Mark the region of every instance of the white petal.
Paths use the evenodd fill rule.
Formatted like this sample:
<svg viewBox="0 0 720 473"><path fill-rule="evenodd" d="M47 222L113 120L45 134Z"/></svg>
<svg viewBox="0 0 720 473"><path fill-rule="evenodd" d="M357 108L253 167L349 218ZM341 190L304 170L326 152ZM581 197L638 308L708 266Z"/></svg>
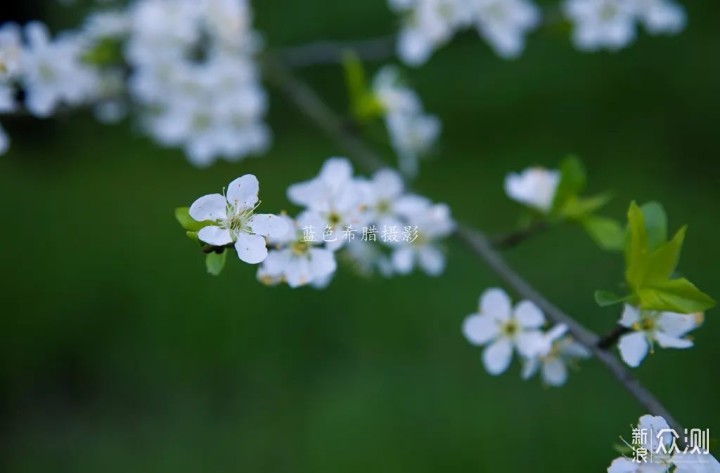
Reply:
<svg viewBox="0 0 720 473"><path fill-rule="evenodd" d="M373 197L387 198L393 198L402 194L404 190L404 185L401 176L396 171L389 169L382 169L373 175L373 184L374 186L373 190L378 194Z"/></svg>
<svg viewBox="0 0 720 473"><path fill-rule="evenodd" d="M209 194L201 197L194 202L189 209L190 216L195 220L200 222L205 221L215 221L227 219L227 202L224 196L220 194Z"/></svg>
<svg viewBox="0 0 720 473"><path fill-rule="evenodd" d="M640 318L638 309L625 303L623 312L620 320L618 323L624 327L631 328L633 324L639 322Z"/></svg>
<svg viewBox="0 0 720 473"><path fill-rule="evenodd" d="M313 277L313 281L323 279L334 273L336 271L337 265L334 254L332 251L320 248L314 248L310 250L309 267Z"/></svg>
<svg viewBox="0 0 720 473"><path fill-rule="evenodd" d="M216 226L206 226L199 230L197 237L202 241L211 245L218 246L226 245L233 242L230 232L226 229Z"/></svg>
<svg viewBox="0 0 720 473"><path fill-rule="evenodd" d="M522 378L526 380L533 376L537 371L540 365L540 362L538 358L531 358L525 360L522 368L521 374Z"/></svg>
<svg viewBox="0 0 720 473"><path fill-rule="evenodd" d="M232 181L228 186L226 193L227 200L235 209L248 208L254 207L258 200L259 183L255 175L247 174Z"/></svg>
<svg viewBox="0 0 720 473"><path fill-rule="evenodd" d="M511 314L511 301L507 294L502 289L496 288L492 288L486 290L482 295L480 299L480 313L489 315L497 320L504 321L509 319Z"/></svg>
<svg viewBox="0 0 720 473"><path fill-rule="evenodd" d="M537 328L541 326L545 323L545 319L541 310L531 301L523 300L516 305L514 312L515 318L522 327L529 328Z"/></svg>
<svg viewBox="0 0 720 473"><path fill-rule="evenodd" d="M437 248L431 245L425 245L418 251L419 260L419 264L429 276L437 276L441 274L445 267L445 258L442 252Z"/></svg>
<svg viewBox="0 0 720 473"><path fill-rule="evenodd" d="M310 273L310 268L308 258L292 258L286 270L286 278L289 286L294 288L309 284L312 280L312 276Z"/></svg>
<svg viewBox="0 0 720 473"><path fill-rule="evenodd" d="M256 235L251 235L247 233L240 233L235 244L235 248L239 258L243 261L250 264L256 264L264 261L268 254L265 240L262 236Z"/></svg>
<svg viewBox="0 0 720 473"><path fill-rule="evenodd" d="M689 348L693 346L693 342L689 340L666 334L659 331L655 333L655 337L659 345L663 348L676 348L680 349Z"/></svg>
<svg viewBox="0 0 720 473"><path fill-rule="evenodd" d="M529 358L546 355L552 349L552 342L538 330L530 330L528 331L524 331L517 334L514 341L518 351L523 357Z"/></svg>
<svg viewBox="0 0 720 473"><path fill-rule="evenodd" d="M484 349L482 356L483 362L487 371L493 375L499 375L507 369L512 359L512 344L510 340L504 337L499 339Z"/></svg>
<svg viewBox="0 0 720 473"><path fill-rule="evenodd" d="M250 219L249 224L252 231L256 234L266 236L270 238L283 238L291 229L286 220L282 217L270 214L255 214Z"/></svg>
<svg viewBox="0 0 720 473"><path fill-rule="evenodd" d="M401 274L406 274L410 272L413 267L414 257L414 253L412 249L408 247L404 247L398 249L393 252L392 257L392 263L395 270Z"/></svg>
<svg viewBox="0 0 720 473"><path fill-rule="evenodd" d="M278 250L270 251L263 262L263 267L266 274L273 277L279 277L283 275L288 265L292 253L288 248L283 250Z"/></svg>
<svg viewBox="0 0 720 473"><path fill-rule="evenodd" d="M677 453L673 456L672 460L676 467L673 473L720 473L720 464L712 455L703 453L689 453L685 454L681 453Z"/></svg>
<svg viewBox="0 0 720 473"><path fill-rule="evenodd" d="M346 158L335 157L327 160L322 167L319 175L321 179L333 189L337 189L352 178L353 171L352 166Z"/></svg>
<svg viewBox="0 0 720 473"><path fill-rule="evenodd" d="M555 358L548 361L543 364L543 378L546 383L551 386L560 386L566 383L567 377L567 369L562 360Z"/></svg>
<svg viewBox="0 0 720 473"><path fill-rule="evenodd" d="M607 473L637 473L639 466L637 463L633 463L630 459L624 458L616 458L607 469Z"/></svg>
<svg viewBox="0 0 720 473"><path fill-rule="evenodd" d="M662 331L669 335L680 337L684 335L698 326L698 319L695 314L683 314L668 312L663 312L658 318L657 322Z"/></svg>
<svg viewBox="0 0 720 473"><path fill-rule="evenodd" d="M475 314L467 317L463 322L462 331L466 339L473 345L483 345L494 339L498 336L499 330L496 320L488 315L479 315Z"/></svg>
<svg viewBox="0 0 720 473"><path fill-rule="evenodd" d="M649 347L648 343L643 332L635 332L621 337L618 345L622 359L631 367L637 367L647 354Z"/></svg>

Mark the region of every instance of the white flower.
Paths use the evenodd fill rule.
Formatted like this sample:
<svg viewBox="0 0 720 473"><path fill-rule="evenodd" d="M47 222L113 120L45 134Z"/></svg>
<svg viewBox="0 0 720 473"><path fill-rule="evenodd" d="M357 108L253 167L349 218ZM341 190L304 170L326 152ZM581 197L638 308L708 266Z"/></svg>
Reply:
<svg viewBox="0 0 720 473"><path fill-rule="evenodd" d="M343 249L341 256L354 267L360 275L367 276L371 276L376 272L385 277L389 277L393 275L394 270L391 261L384 252L380 249L378 244L355 239L346 244Z"/></svg>
<svg viewBox="0 0 720 473"><path fill-rule="evenodd" d="M258 198L259 184L256 177L248 174L234 180L228 186L225 196L218 194L212 194L201 197L194 202L189 210L190 216L197 221L202 222L209 221L214 224L203 227L198 233L198 239L213 246L224 246L233 243L239 258L247 263L254 264L262 262L268 255L264 236L271 238L280 238L288 232L288 225L283 219L277 216L268 214L255 214L254 212L259 203Z"/></svg>
<svg viewBox="0 0 720 473"><path fill-rule="evenodd" d="M665 453L672 443L672 434L665 419L659 416L644 415L640 418L637 426L635 426L638 432L645 432L646 436L641 436L637 439L640 443L635 447L645 449L648 453L648 462L633 462L631 458L622 457L615 459L607 470L608 473L663 473L667 472L671 465L671 457Z"/></svg>
<svg viewBox="0 0 720 473"><path fill-rule="evenodd" d="M329 281L329 277L335 272L337 266L333 252L320 246L323 239L306 239L303 228L320 226L321 219L319 216L310 212L306 212L295 221L287 217L281 217L287 222L288 232L278 238L271 238L270 242L278 247L271 250L258 271L258 277L261 281L274 283L280 281L286 281L290 287L294 288L320 281L325 284Z"/></svg>
<svg viewBox="0 0 720 473"><path fill-rule="evenodd" d="M677 348L682 349L692 347L694 342L684 337L687 333L697 327L702 321L702 314L684 314L641 310L626 304L619 324L633 331L620 337L618 345L622 359L631 367L638 367L656 341L662 348Z"/></svg>
<svg viewBox="0 0 720 473"><path fill-rule="evenodd" d="M675 466L674 473L720 473L720 463L712 455L704 453L689 453L677 453L673 456L672 461Z"/></svg>
<svg viewBox="0 0 720 473"><path fill-rule="evenodd" d="M683 7L671 0L635 0L638 19L644 24L649 33L654 34L673 34L677 33L683 29L686 23L686 16Z"/></svg>
<svg viewBox="0 0 720 473"><path fill-rule="evenodd" d="M511 362L514 348L522 357L529 358L536 356L548 348L540 329L545 322L545 318L539 308L529 301L521 301L513 308L510 299L502 289L493 288L485 291L480 298L478 312L467 317L463 324L462 331L467 340L474 345L488 345L483 352L482 357L485 368L491 375L497 375L505 372Z"/></svg>
<svg viewBox="0 0 720 473"><path fill-rule="evenodd" d="M308 181L291 185L288 189L287 194L290 201L316 213L321 217L321 227L319 232L328 231L324 238L329 249L338 250L346 240L342 238L342 232L349 227L356 230L366 222L367 217L364 199L367 193L363 191L363 184L354 179L352 166L346 158L329 158L323 165L318 176Z"/></svg>
<svg viewBox="0 0 720 473"><path fill-rule="evenodd" d="M543 380L548 386L560 386L566 384L568 366L573 366L578 360L589 358L591 354L587 348L575 341L569 336L565 336L567 326L560 324L543 334L547 348L535 357L527 358L523 367L522 375L524 379L531 378L540 368Z"/></svg>
<svg viewBox="0 0 720 473"><path fill-rule="evenodd" d="M526 169L521 173L511 173L506 176L504 185L506 194L512 199L516 201L536 209L544 213L548 213L552 208L553 202L558 185L560 181L560 173L557 171L536 167Z"/></svg>
<svg viewBox="0 0 720 473"><path fill-rule="evenodd" d="M524 38L528 31L537 27L540 21L540 13L538 7L526 0L474 0L476 5L476 26L479 33L493 48L498 55L505 58L513 58L518 56L524 48Z"/></svg>
<svg viewBox="0 0 720 473"><path fill-rule="evenodd" d="M411 213L405 214L406 224L403 228L396 229L405 235L396 242L387 242L394 249L391 259L394 270L401 274L409 274L417 265L427 274L431 276L438 276L444 271L446 263L445 256L439 245L438 241L450 235L455 229L455 224L451 217L449 206L442 204L430 204L422 198L418 199L409 195L409 199L403 199L397 205L413 209ZM389 229L383 228L379 230L383 232Z"/></svg>
<svg viewBox="0 0 720 473"><path fill-rule="evenodd" d="M22 43L20 27L14 23L7 23L0 26L0 82L13 80L17 78L21 69L21 60L23 47Z"/></svg>
<svg viewBox="0 0 720 473"><path fill-rule="evenodd" d="M617 50L629 44L635 37L635 12L635 0L567 0L564 5L564 10L567 17L574 23L573 40L578 49L591 51L601 49Z"/></svg>
<svg viewBox="0 0 720 473"><path fill-rule="evenodd" d="M365 193L364 201L368 215L368 220L372 222L379 227L388 226L397 226L401 225L402 198L404 198L405 186L401 176L396 171L386 168L378 171L367 181L363 183L362 189Z"/></svg>
<svg viewBox="0 0 720 473"><path fill-rule="evenodd" d="M401 171L408 176L413 176L417 174L418 161L419 157L427 154L439 137L441 130L441 123L437 117L425 113L420 100L416 93L402 83L398 69L392 66L384 66L376 75L373 82L373 90L375 97L383 108L386 124L391 140L392 145L398 157Z"/></svg>
<svg viewBox="0 0 720 473"><path fill-rule="evenodd" d="M261 86L259 74L254 58L260 44L251 27L252 13L247 0L139 0L129 11L130 35L125 50L126 58L134 70L129 82L130 95L144 107L143 122L147 131L162 145L183 148L190 162L198 166L208 166L219 158L233 161L264 152L270 144L271 135L263 120L267 107L267 98Z"/></svg>
<svg viewBox="0 0 720 473"><path fill-rule="evenodd" d="M98 86L98 76L94 70L83 63L82 56L87 46L82 37L77 35L65 34L52 41L45 25L38 22L31 22L24 27L28 43L22 54L22 79L27 95L25 101L28 110L34 115L40 117L47 117L62 103L69 105L78 105L95 97Z"/></svg>

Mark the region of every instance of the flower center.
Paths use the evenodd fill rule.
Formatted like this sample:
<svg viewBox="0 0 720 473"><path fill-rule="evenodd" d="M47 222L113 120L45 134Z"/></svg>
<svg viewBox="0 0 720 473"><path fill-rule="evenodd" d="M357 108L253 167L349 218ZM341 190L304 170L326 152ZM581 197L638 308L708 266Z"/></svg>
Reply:
<svg viewBox="0 0 720 473"><path fill-rule="evenodd" d="M311 246L309 242L303 241L295 241L291 246L291 250L294 255L301 256L307 253Z"/></svg>
<svg viewBox="0 0 720 473"><path fill-rule="evenodd" d="M340 215L335 212L330 212L328 215L328 221L331 227L333 227L337 225L341 222L341 218Z"/></svg>
<svg viewBox="0 0 720 473"><path fill-rule="evenodd" d="M503 323L501 327L501 333L508 337L512 337L516 335L518 331L519 327L515 321L511 319L511 320Z"/></svg>
<svg viewBox="0 0 720 473"><path fill-rule="evenodd" d="M380 214L385 214L389 212L391 208L391 203L387 200L382 200L378 202L377 207L377 212Z"/></svg>
<svg viewBox="0 0 720 473"><path fill-rule="evenodd" d="M243 232L252 233L248 225L249 222L254 213L255 208L259 205L259 201L254 207L240 209L239 211L229 204L228 203L227 210L228 219L221 224L220 226L229 230L235 240L239 234Z"/></svg>

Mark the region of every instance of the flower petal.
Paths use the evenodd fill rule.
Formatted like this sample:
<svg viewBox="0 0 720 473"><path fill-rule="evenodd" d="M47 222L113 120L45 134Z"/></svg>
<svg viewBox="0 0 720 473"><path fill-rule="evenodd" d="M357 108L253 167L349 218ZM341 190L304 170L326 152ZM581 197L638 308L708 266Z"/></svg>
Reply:
<svg viewBox="0 0 720 473"><path fill-rule="evenodd" d="M545 318L541 310L531 301L523 300L516 305L514 312L515 318L522 327L529 328L538 328L545 323Z"/></svg>
<svg viewBox="0 0 720 473"><path fill-rule="evenodd" d="M311 272L314 280L322 279L332 274L336 271L337 265L334 254L332 251L320 248L314 248L310 250L310 256L309 263Z"/></svg>
<svg viewBox="0 0 720 473"><path fill-rule="evenodd" d="M474 314L467 317L463 322L462 331L466 339L473 345L483 345L496 338L499 333L498 325L495 319L488 315L480 314Z"/></svg>
<svg viewBox="0 0 720 473"><path fill-rule="evenodd" d="M680 337L684 335L698 326L698 317L694 314L683 314L668 312L662 312L657 321L657 322L662 331L669 335Z"/></svg>
<svg viewBox="0 0 720 473"><path fill-rule="evenodd" d="M255 214L250 219L249 224L252 231L256 234L266 236L275 239L283 238L291 229L286 220L282 217L270 214Z"/></svg>
<svg viewBox="0 0 720 473"><path fill-rule="evenodd" d="M621 337L618 346L622 358L629 366L634 367L639 366L641 362L647 354L649 346L644 333L642 332L635 332Z"/></svg>
<svg viewBox="0 0 720 473"><path fill-rule="evenodd" d="M227 202L224 196L220 194L211 194L200 197L193 203L189 209L189 215L195 220L199 222L208 221L215 221L227 219Z"/></svg>
<svg viewBox="0 0 720 473"><path fill-rule="evenodd" d="M215 246L223 246L232 243L232 238L229 230L216 226L206 226L198 231L198 239L208 244Z"/></svg>
<svg viewBox="0 0 720 473"><path fill-rule="evenodd" d="M308 284L312 281L312 277L310 270L309 262L307 258L292 258L286 269L286 278L289 286L295 288Z"/></svg>
<svg viewBox="0 0 720 473"><path fill-rule="evenodd" d="M522 379L526 380L533 376L538 370L540 366L540 362L538 358L531 358L524 361L522 369L521 374Z"/></svg>
<svg viewBox="0 0 720 473"><path fill-rule="evenodd" d="M511 314L511 301L507 294L502 289L496 288L490 288L483 293L480 299L480 313L489 315L499 321L505 321L509 319Z"/></svg>
<svg viewBox="0 0 720 473"><path fill-rule="evenodd" d="M666 334L659 331L655 333L655 337L659 345L663 348L676 348L680 349L689 348L693 346L693 342L689 340L678 337L671 335Z"/></svg>
<svg viewBox="0 0 720 473"><path fill-rule="evenodd" d="M401 274L407 274L412 270L414 261L414 253L412 249L408 247L401 247L393 252L391 258L392 264L396 271Z"/></svg>
<svg viewBox="0 0 720 473"><path fill-rule="evenodd" d="M636 463L633 463L630 459L624 458L616 458L607 469L607 473L637 473L640 465Z"/></svg>
<svg viewBox="0 0 720 473"><path fill-rule="evenodd" d="M232 181L228 186L226 193L227 200L235 209L248 208L253 208L258 201L259 183L256 177L251 174L247 174Z"/></svg>
<svg viewBox="0 0 720 473"><path fill-rule="evenodd" d="M565 384L567 379L567 368L564 362L558 358L554 358L545 362L543 365L543 378L546 383L551 386L560 386Z"/></svg>
<svg viewBox="0 0 720 473"><path fill-rule="evenodd" d="M624 307L622 315L620 320L618 323L623 326L629 328L635 323L639 322L640 318L638 309L628 304L627 303Z"/></svg>
<svg viewBox="0 0 720 473"><path fill-rule="evenodd" d="M510 340L504 337L499 339L489 346L483 351L482 358L486 370L492 375L499 375L507 369L512 359L512 344Z"/></svg>
<svg viewBox="0 0 720 473"><path fill-rule="evenodd" d="M430 276L437 276L441 274L445 267L445 258L443 254L439 249L432 245L424 245L418 252L418 259L420 267Z"/></svg>
<svg viewBox="0 0 720 473"><path fill-rule="evenodd" d="M529 330L518 333L515 338L515 345L518 351L523 357L528 358L545 355L551 350L552 346L551 340L538 330Z"/></svg>
<svg viewBox="0 0 720 473"><path fill-rule="evenodd" d="M235 244L235 248L239 258L243 261L250 264L256 264L265 260L268 254L265 240L262 236L245 233L240 233Z"/></svg>

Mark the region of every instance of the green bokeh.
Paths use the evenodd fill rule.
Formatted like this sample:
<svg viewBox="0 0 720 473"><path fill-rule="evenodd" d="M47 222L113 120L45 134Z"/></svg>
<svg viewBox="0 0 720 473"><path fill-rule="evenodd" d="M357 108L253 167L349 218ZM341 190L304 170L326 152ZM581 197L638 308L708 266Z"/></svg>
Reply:
<svg viewBox="0 0 720 473"><path fill-rule="evenodd" d="M343 153L289 104L273 92L270 120L275 138L272 150L261 158L199 170L189 166L179 151L159 149L130 123L109 128L80 113L45 122L21 120L4 123L13 139L11 152L0 159L0 197L4 227L1 238L0 414L7 419L0 455L5 472L439 472L603 471L615 455L612 446L644 412L596 361L589 361L560 389L544 389L538 380L521 382L517 363L504 375L494 379L483 370L479 350L468 345L459 333L462 319L475 309L480 292L500 282L464 247L450 242L448 272L437 280L421 275L391 279L361 279L342 269L327 290L267 288L255 282L254 268L231 259L221 278L206 276L202 256L174 221L173 210L247 172L259 176L264 211L292 210L284 194L288 184L312 177L326 157ZM672 228L690 224L680 270L717 299L720 295L718 124L720 118L718 8L714 2L688 2L689 28L678 37L641 37L632 47L617 54L582 54L572 49L565 32L546 30L531 35L526 53L517 61L500 60L472 33L462 35L424 67L407 73L429 110L440 115L445 128L437 159L424 164L416 188L434 200L449 203L456 217L494 233L511 229L519 209L502 194L502 179L507 172L535 164L553 166L569 151L582 156L590 172L590 191L613 190L616 197L606 212L621 219L629 201L661 200L667 208ZM612 289L621 278L621 260L598 250L577 228L562 226L506 254L513 265L552 300L597 332L609 331L619 315L617 308L598 309L591 296L596 288ZM661 350L647 358L636 374L687 427L709 427L714 438L720 434L719 323L711 310L692 350ZM352 2L275 0L257 3L256 17L270 48L314 40L373 37L393 31L395 21L382 0ZM339 112L347 109L340 68L327 66L300 72Z"/></svg>

